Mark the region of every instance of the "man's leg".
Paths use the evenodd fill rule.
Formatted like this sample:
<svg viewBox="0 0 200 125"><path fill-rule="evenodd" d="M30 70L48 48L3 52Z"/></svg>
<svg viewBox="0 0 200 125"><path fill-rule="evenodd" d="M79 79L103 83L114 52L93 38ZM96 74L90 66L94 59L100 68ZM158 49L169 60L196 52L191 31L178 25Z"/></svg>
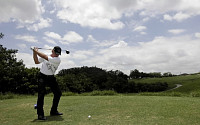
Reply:
<svg viewBox="0 0 200 125"><path fill-rule="evenodd" d="M40 117L43 116L44 118L44 112L43 108L44 102L44 97L46 92L45 85L45 79L41 76L39 76L38 91L38 97L37 104L37 108L38 120L40 115Z"/></svg>
<svg viewBox="0 0 200 125"><path fill-rule="evenodd" d="M53 115L62 115L62 113L59 113L57 110L58 105L60 100L60 98L62 94L62 93L59 87L55 77L52 77L51 81L49 82L50 86L51 89L54 95L53 102L50 114Z"/></svg>

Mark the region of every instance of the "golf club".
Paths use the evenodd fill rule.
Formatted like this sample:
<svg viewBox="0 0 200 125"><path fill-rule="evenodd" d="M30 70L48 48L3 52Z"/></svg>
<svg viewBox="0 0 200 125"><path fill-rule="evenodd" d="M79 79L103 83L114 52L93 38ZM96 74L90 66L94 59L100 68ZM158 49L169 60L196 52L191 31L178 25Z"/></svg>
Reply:
<svg viewBox="0 0 200 125"><path fill-rule="evenodd" d="M67 52L65 53L68 54L71 52L68 50L61 50L63 51ZM47 50L51 50L53 49L43 48L37 48L40 49ZM33 47L29 48L32 50L35 48Z"/></svg>

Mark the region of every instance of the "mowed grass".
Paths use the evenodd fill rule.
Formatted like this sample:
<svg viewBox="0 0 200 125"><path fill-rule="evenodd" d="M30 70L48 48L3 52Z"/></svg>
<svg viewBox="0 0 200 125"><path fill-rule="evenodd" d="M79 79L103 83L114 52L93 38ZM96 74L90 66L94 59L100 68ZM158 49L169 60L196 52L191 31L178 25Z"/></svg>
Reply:
<svg viewBox="0 0 200 125"><path fill-rule="evenodd" d="M47 121L38 121L37 118L36 111L33 107L36 102L37 98L35 96L27 98L14 99L0 100L0 124L3 125L67 125L158 125L200 125L200 98L182 97L173 97L151 96L127 96L119 95L117 96L63 96L60 102L59 111L65 114L62 116L55 116L53 117L49 116L49 111L51 107L52 101L52 97L45 97L45 105L44 103L45 114L47 117ZM91 118L87 117L91 114Z"/></svg>

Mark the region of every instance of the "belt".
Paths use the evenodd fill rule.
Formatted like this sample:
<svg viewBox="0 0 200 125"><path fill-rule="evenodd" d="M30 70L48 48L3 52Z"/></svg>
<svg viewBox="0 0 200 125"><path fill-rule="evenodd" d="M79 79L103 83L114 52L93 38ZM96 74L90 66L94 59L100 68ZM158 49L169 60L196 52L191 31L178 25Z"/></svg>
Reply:
<svg viewBox="0 0 200 125"><path fill-rule="evenodd" d="M44 77L54 77L54 75L46 75L40 72L40 75Z"/></svg>

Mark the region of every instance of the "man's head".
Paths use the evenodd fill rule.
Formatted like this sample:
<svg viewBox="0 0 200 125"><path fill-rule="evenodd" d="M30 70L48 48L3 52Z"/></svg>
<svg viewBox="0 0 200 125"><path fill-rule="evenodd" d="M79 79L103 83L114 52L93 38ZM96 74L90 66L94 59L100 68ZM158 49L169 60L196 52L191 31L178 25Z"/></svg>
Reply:
<svg viewBox="0 0 200 125"><path fill-rule="evenodd" d="M61 55L61 48L59 46L55 46L53 49L53 51L54 51L56 55Z"/></svg>

